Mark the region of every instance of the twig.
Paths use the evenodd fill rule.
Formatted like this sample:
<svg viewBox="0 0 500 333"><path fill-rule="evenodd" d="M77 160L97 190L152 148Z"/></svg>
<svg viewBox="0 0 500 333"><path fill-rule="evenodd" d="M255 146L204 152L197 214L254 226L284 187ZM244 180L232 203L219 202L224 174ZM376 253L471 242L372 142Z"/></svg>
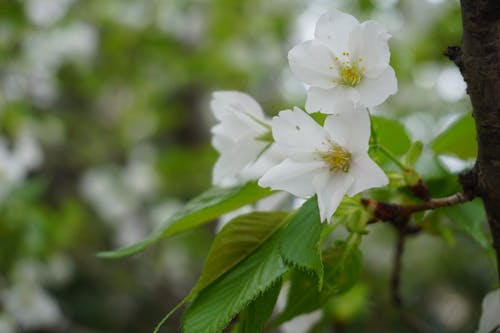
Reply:
<svg viewBox="0 0 500 333"><path fill-rule="evenodd" d="M431 199L421 204L406 204L408 205L381 202L370 199L362 199L361 202L365 207L373 212L375 218L368 223L373 223L377 221L393 221L397 224L401 220L406 220L411 214L422 211L444 207L462 203L472 200L474 198L462 192L457 193L448 197Z"/></svg>
<svg viewBox="0 0 500 333"><path fill-rule="evenodd" d="M406 235L403 229L399 228L397 231L397 237L394 255L394 263L390 283L391 296L393 304L397 308L402 308L403 303L400 291L401 280L402 264L402 259L405 245Z"/></svg>

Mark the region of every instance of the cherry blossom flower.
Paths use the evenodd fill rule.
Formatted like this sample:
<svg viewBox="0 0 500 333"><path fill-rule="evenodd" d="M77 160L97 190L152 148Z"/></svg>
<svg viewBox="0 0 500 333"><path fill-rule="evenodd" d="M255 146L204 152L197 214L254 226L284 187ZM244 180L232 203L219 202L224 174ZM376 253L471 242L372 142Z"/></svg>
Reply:
<svg viewBox="0 0 500 333"><path fill-rule="evenodd" d="M332 107L339 101L347 99L361 104L367 107L375 106L380 104L397 91L397 82L394 70L389 66L390 53L388 45L388 40L391 36L382 25L374 21L367 21L360 24L353 16L336 10L333 10L321 16L316 25L315 32L315 39L299 44L290 50L288 56L290 67L295 76L310 86L306 103L306 111L314 112L332 113Z"/></svg>
<svg viewBox="0 0 500 333"><path fill-rule="evenodd" d="M280 161L274 162L275 152L271 149L267 149L272 144L271 129L269 122L265 117L260 105L249 95L235 91L219 91L214 93L211 103L211 108L219 123L212 128L212 144L220 154L213 170L213 184L221 186L230 186L243 183L249 180L256 180L269 168Z"/></svg>
<svg viewBox="0 0 500 333"><path fill-rule="evenodd" d="M306 113L299 109L281 111L272 121L272 131L276 146L283 151L287 158L264 174L259 181L260 186L286 191L294 195L305 198L317 194L321 220L329 221L345 194L352 196L364 190L374 187L383 186L388 183L388 178L376 163L372 161L368 155L368 148L370 133L370 122L367 110L360 106L356 106L350 102L345 101L336 105L343 110L337 115L331 115L326 118L323 128Z"/></svg>
<svg viewBox="0 0 500 333"><path fill-rule="evenodd" d="M489 292L485 297L482 303L482 314L480 320L478 329L475 333L496 333L500 332L500 319L499 315L500 311L500 289L496 289L496 290Z"/></svg>

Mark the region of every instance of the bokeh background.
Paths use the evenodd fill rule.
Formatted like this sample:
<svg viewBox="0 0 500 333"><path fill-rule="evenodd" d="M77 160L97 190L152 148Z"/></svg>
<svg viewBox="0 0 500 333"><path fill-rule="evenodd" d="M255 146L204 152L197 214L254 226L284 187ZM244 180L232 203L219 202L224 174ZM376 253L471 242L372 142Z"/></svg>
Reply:
<svg viewBox="0 0 500 333"><path fill-rule="evenodd" d="M448 46L460 44L461 26L458 0L139 0L0 0L0 333L135 333L150 332L161 317L187 294L195 282L215 232L214 224L174 237L132 258L114 261L98 259L95 253L137 242L163 223L180 205L211 186L211 168L218 155L210 144L210 127L214 122L208 106L212 90L241 90L255 97L270 116L285 108L305 105L305 87L288 71L286 54L293 45L312 38L316 19L332 6L350 13L362 20L373 19L383 22L391 33L391 61L399 81L399 93L372 112L400 120L412 138L428 143L454 121L471 109L459 71L442 55ZM405 254L402 295L411 310L440 332L473 332L477 325L482 297L493 288L495 273L492 254L488 249L482 205L476 201L464 212L439 217L449 224L463 216L476 220L476 238L444 228L434 235L426 234L410 239ZM362 281L350 292L334 300L328 313L339 332L409 332L390 303L388 289L395 235L387 225L376 225L363 242L365 268ZM422 171L435 195L445 195L458 186L454 175L474 162L464 156L441 155L435 164L424 164ZM287 325L281 332L303 333L318 314ZM164 332L179 332L180 312L164 326Z"/></svg>

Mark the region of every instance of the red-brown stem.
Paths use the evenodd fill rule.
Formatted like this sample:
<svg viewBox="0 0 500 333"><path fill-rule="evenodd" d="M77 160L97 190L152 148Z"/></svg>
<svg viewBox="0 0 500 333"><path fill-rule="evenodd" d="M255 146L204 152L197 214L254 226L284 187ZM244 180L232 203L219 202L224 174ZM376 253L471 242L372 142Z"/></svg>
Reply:
<svg viewBox="0 0 500 333"><path fill-rule="evenodd" d="M372 223L378 221L392 221L397 222L398 220L405 219L412 214L417 212L439 208L462 203L472 200L473 197L463 192L459 192L450 196L442 198L435 198L420 204L398 204L381 202L370 199L362 199L362 203L365 207L373 212L375 219L369 222Z"/></svg>

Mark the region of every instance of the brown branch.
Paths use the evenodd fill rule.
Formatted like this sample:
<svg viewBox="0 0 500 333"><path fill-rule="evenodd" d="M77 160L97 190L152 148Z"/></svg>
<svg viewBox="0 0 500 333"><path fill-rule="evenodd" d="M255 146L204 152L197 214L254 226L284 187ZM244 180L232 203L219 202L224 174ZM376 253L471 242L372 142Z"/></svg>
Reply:
<svg viewBox="0 0 500 333"><path fill-rule="evenodd" d="M396 308L403 308L403 303L400 291L401 282L402 262L406 237L406 234L403 228L400 228L396 230L397 232L397 237L394 254L394 263L390 282L391 298L393 303Z"/></svg>
<svg viewBox="0 0 500 333"><path fill-rule="evenodd" d="M406 221L410 215L417 212L439 208L462 203L472 200L474 197L463 192L459 192L447 197L431 199L421 204L399 204L380 202L375 200L362 198L361 202L366 208L372 211L375 218L368 223L373 223L377 221L388 221L397 224L402 224L402 221Z"/></svg>
<svg viewBox="0 0 500 333"><path fill-rule="evenodd" d="M463 34L461 50L462 74L467 84L467 90L473 106L473 115L476 123L478 147L478 156L475 168L476 184L476 190L483 200L493 240L493 247L496 251L498 275L500 279L500 142L500 100L499 96L500 86L500 2L496 0L461 0Z"/></svg>

